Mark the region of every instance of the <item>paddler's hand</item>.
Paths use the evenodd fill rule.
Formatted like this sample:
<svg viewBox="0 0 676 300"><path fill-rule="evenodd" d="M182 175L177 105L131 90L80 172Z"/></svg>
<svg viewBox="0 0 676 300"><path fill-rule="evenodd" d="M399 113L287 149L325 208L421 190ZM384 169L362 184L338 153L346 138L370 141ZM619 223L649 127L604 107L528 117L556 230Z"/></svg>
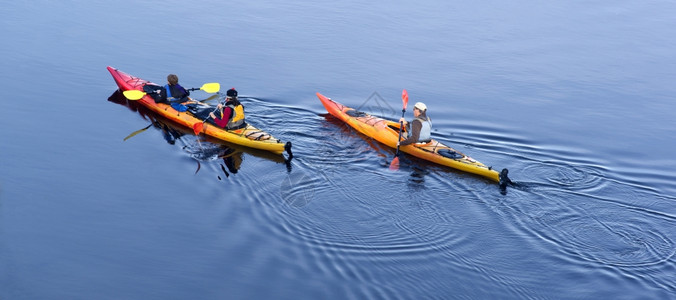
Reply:
<svg viewBox="0 0 676 300"><path fill-rule="evenodd" d="M408 122L404 119L406 118L401 117L403 118L400 118L399 122L403 124L405 127L407 123Z"/></svg>
<svg viewBox="0 0 676 300"><path fill-rule="evenodd" d="M216 117L214 113L212 111L209 115L212 119L216 119Z"/></svg>

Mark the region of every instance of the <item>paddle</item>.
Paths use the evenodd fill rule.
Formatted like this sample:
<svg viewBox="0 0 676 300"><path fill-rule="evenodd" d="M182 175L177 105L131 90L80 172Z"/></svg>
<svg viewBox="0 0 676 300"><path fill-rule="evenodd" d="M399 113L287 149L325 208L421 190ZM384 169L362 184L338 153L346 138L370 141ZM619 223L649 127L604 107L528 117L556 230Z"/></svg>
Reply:
<svg viewBox="0 0 676 300"><path fill-rule="evenodd" d="M396 153L395 151L395 156L390 165L390 170L397 170L399 167L399 150L400 146L397 143ZM402 99L403 103L402 114L402 118L404 117L408 101L408 94L405 88L402 92ZM404 125L403 122L400 122L400 128L399 132L398 143L400 142Z"/></svg>
<svg viewBox="0 0 676 300"><path fill-rule="evenodd" d="M153 125L152 123L146 127L139 130L133 132L123 139L125 141L134 136L146 130L152 126Z"/></svg>
<svg viewBox="0 0 676 300"><path fill-rule="evenodd" d="M146 93L138 90L126 90L128 91L123 91L123 94L127 99L132 100L138 100L142 98L142 97L146 95Z"/></svg>
<svg viewBox="0 0 676 300"><path fill-rule="evenodd" d="M212 100L217 99L219 98L219 94L215 94L203 100L199 100L199 102L207 102Z"/></svg>
<svg viewBox="0 0 676 300"><path fill-rule="evenodd" d="M208 115L207 116L203 122L199 123L195 123L193 126L193 130L195 135L199 135L199 134L203 129L205 122L211 117L211 113L215 113L218 109L218 107L217 107Z"/></svg>
<svg viewBox="0 0 676 300"><path fill-rule="evenodd" d="M187 91L202 90L208 93L217 93L220 89L220 84L218 83L206 83L199 88L191 88ZM128 91L123 91L124 96L128 99L131 100L138 100L147 94L145 92L138 90L126 90Z"/></svg>
<svg viewBox="0 0 676 300"><path fill-rule="evenodd" d="M220 84L218 83L206 83L199 88L194 88L188 89L188 91L201 90L202 90L208 93L215 93L219 91L220 89Z"/></svg>

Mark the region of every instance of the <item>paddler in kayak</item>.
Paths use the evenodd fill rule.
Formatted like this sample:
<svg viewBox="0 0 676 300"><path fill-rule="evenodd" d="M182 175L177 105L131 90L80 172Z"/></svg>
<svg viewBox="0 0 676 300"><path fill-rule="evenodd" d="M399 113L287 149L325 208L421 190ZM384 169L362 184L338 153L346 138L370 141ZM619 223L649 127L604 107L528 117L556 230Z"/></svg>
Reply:
<svg viewBox="0 0 676 300"><path fill-rule="evenodd" d="M398 121L402 122L407 130L407 135L406 139L397 143L398 146L403 146L415 143L426 143L431 141L431 129L432 127L431 120L426 114L427 108L425 104L421 102L417 102L414 106L413 112L414 118L409 124L403 117Z"/></svg>
<svg viewBox="0 0 676 300"><path fill-rule="evenodd" d="M210 116L216 125L227 130L233 130L243 128L247 126L245 119L244 108L238 99L238 93L233 87L226 92L226 99L225 106L219 103L215 112L210 113Z"/></svg>
<svg viewBox="0 0 676 300"><path fill-rule="evenodd" d="M178 76L174 74L169 74L167 77L167 83L164 87L164 91L167 95L162 95L162 98L167 100L173 108L180 112L183 112L187 110L187 107L182 103L193 100L189 96L190 92L181 86L178 82Z"/></svg>

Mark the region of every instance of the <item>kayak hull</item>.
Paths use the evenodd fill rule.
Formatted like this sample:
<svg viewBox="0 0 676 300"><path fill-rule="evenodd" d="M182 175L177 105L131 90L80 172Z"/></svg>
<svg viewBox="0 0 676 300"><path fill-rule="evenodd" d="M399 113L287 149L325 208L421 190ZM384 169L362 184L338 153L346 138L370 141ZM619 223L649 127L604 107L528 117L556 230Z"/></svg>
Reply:
<svg viewBox="0 0 676 300"><path fill-rule="evenodd" d="M237 130L226 130L197 118L189 112L180 112L176 110L169 105L164 103L157 103L148 95L144 95L141 99L137 100L138 103L159 114L181 125L192 128L199 123L203 123L203 128L202 133L220 140L248 147L272 152L277 154L281 154L286 151L291 155L291 142L284 143L280 140L275 138L271 135L251 125ZM156 84L146 80L130 75L112 67L108 66L107 68L121 91L134 90L142 91L145 84Z"/></svg>
<svg viewBox="0 0 676 300"><path fill-rule="evenodd" d="M384 119L360 112L330 99L317 92L317 96L329 114L343 121L359 132L391 148L396 148L399 137L399 123ZM493 169L452 148L433 139L428 143L422 143L400 146L400 151L428 161L463 171L482 176L502 184L500 172Z"/></svg>

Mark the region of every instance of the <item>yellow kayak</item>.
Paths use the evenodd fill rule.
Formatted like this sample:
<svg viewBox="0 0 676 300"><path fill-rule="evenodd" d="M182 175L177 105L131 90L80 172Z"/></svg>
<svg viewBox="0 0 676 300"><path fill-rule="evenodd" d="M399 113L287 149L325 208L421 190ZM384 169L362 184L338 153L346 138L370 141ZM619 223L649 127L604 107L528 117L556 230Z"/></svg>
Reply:
<svg viewBox="0 0 676 300"><path fill-rule="evenodd" d="M499 183L501 187L505 187L507 183L511 182L507 176L508 170L504 169L499 172L456 150L433 139L430 142L413 144L399 147L401 151L422 159L463 171L479 175L490 179ZM357 111L330 99L319 93L316 94L328 112L330 114L346 123L361 133L374 139L383 144L396 149L399 138L400 123L391 121L370 115L366 113Z"/></svg>
<svg viewBox="0 0 676 300"><path fill-rule="evenodd" d="M197 133L202 133L220 140L248 147L272 152L277 154L281 154L286 151L291 157L291 142L285 143L266 132L251 125L248 125L244 128L233 130L226 130L203 120L197 117L188 111L184 112L177 111L168 104L162 103L157 103L148 95L144 95L138 102L153 111L177 123L191 128L203 124ZM155 84L151 82L128 74L109 66L107 68L121 91L127 91L132 90L143 91L143 86L147 84Z"/></svg>

